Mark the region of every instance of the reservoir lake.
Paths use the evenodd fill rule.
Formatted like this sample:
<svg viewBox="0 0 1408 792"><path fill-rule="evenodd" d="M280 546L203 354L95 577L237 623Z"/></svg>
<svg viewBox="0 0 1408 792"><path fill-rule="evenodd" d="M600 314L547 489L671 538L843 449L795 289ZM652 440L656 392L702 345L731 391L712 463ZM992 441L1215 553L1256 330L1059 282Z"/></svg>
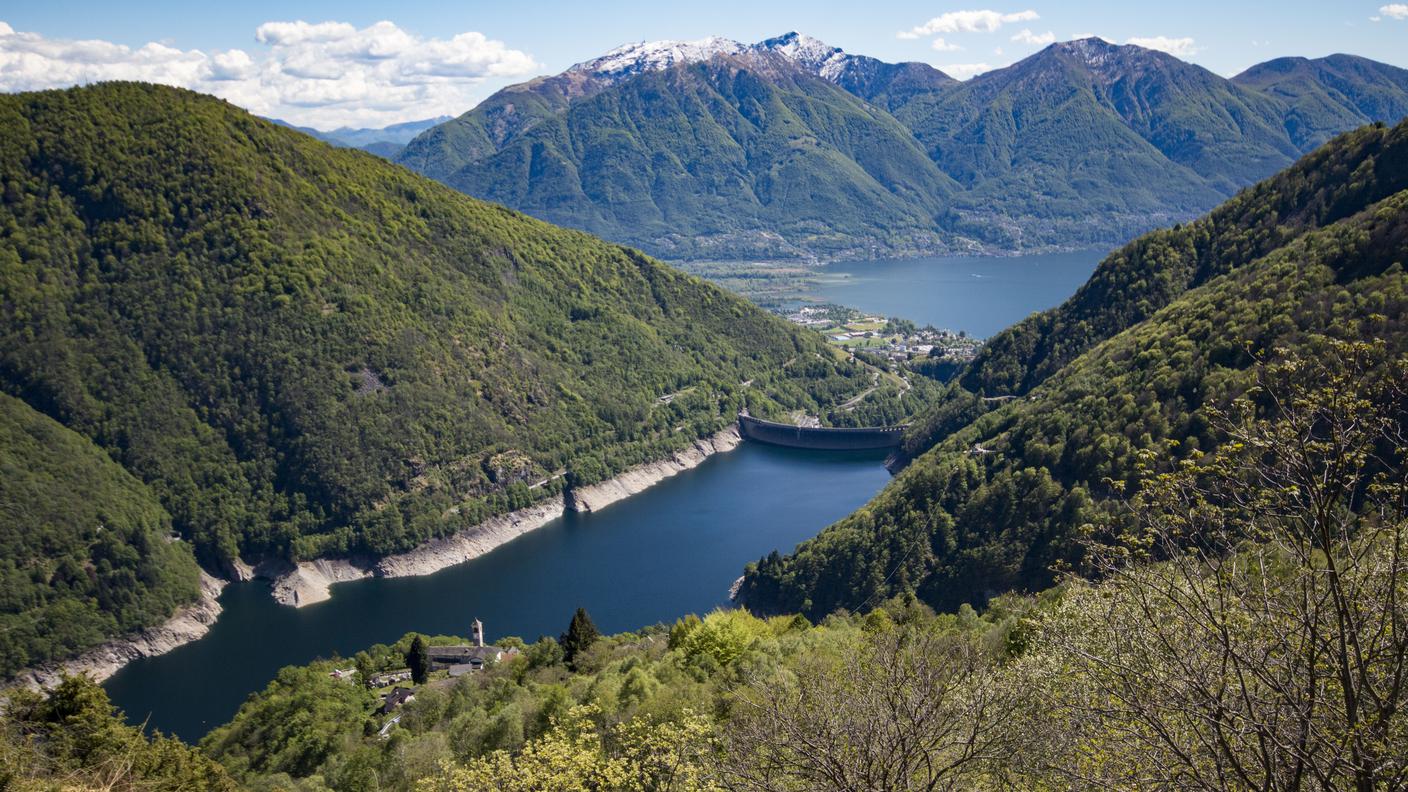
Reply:
<svg viewBox="0 0 1408 792"><path fill-rule="evenodd" d="M847 306L869 313L905 319L985 339L1031 314L1057 305L1083 285L1107 250L1082 251L1003 257L934 257L834 263L818 269L808 291L811 298Z"/></svg>
<svg viewBox="0 0 1408 792"><path fill-rule="evenodd" d="M283 666L336 656L348 657L373 643L391 643L409 631L467 636L472 619L484 620L488 640L516 634L528 641L564 632L575 607L586 607L604 633L619 632L727 605L728 589L746 564L775 549L785 552L870 500L888 481L883 452L824 452L792 450L745 442L734 451L718 455L635 496L591 514L572 513L469 562L423 577L362 580L333 586L331 600L300 609L275 604L264 581L229 584L221 598L223 613L206 637L161 656L134 661L105 682L105 689L130 720L194 742L231 717L249 694L263 688ZM835 264L821 270L813 290L815 298L985 337L1033 312L1059 304L1085 281L1102 255L1100 251L1000 258L935 258Z"/></svg>

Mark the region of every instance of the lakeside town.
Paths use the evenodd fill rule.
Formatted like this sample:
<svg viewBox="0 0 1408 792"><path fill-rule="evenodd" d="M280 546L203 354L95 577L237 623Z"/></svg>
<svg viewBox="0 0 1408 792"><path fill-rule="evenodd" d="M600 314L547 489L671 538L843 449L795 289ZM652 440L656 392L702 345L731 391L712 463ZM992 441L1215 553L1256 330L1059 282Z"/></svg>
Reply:
<svg viewBox="0 0 1408 792"><path fill-rule="evenodd" d="M982 345L982 341L968 336L966 332L925 326L920 327L910 320L869 314L843 305L825 303L775 310L778 314L795 324L812 329L822 334L830 344L853 353L863 353L869 358L882 360L899 365L922 358L953 363L954 367L973 359Z"/></svg>

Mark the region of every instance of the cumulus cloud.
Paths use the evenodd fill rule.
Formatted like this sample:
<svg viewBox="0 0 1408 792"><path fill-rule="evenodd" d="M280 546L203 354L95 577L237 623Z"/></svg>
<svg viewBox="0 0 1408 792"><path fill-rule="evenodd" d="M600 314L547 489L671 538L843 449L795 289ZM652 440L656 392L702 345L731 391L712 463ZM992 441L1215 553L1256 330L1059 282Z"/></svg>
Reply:
<svg viewBox="0 0 1408 792"><path fill-rule="evenodd" d="M1173 38L1164 36L1155 36L1153 37L1130 37L1125 43L1155 50L1159 50L1177 56L1188 56L1198 52L1192 37Z"/></svg>
<svg viewBox="0 0 1408 792"><path fill-rule="evenodd" d="M1035 34L1029 29L1024 29L1012 36L1010 40L1025 44L1042 46L1052 44L1055 40L1054 32L1049 31L1041 34Z"/></svg>
<svg viewBox="0 0 1408 792"><path fill-rule="evenodd" d="M949 42L941 37L936 37L932 43L932 48L937 51L957 51L963 49L961 46Z"/></svg>
<svg viewBox="0 0 1408 792"><path fill-rule="evenodd" d="M1396 20L1401 20L1408 19L1408 4L1396 3L1384 5L1379 8L1379 17L1371 17L1371 20L1378 21L1384 17Z"/></svg>
<svg viewBox="0 0 1408 792"><path fill-rule="evenodd" d="M217 95L260 114L326 129L344 125L376 126L468 110L477 97L477 87L487 79L521 77L540 69L529 55L473 31L442 39L417 36L385 20L361 29L343 22L270 21L254 31L255 48L217 51L183 50L152 42L137 48L100 40L63 40L15 30L0 21L0 91L36 90L109 80L137 80L181 86Z"/></svg>
<svg viewBox="0 0 1408 792"><path fill-rule="evenodd" d="M916 39L932 35L966 32L985 33L995 32L1005 24L1035 20L1040 17L1035 10L1029 10L1007 13L990 10L966 10L945 13L907 31L903 31L897 34L900 39Z"/></svg>
<svg viewBox="0 0 1408 792"><path fill-rule="evenodd" d="M995 67L986 63L969 63L965 64L950 64L937 67L946 74L960 81L965 80L977 75L993 70Z"/></svg>

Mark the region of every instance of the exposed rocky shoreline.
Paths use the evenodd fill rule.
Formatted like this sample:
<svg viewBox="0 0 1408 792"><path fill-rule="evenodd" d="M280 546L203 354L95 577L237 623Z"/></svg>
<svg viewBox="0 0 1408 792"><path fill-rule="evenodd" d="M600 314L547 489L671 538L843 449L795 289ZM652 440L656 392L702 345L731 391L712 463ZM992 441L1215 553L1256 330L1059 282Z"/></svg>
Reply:
<svg viewBox="0 0 1408 792"><path fill-rule="evenodd" d="M272 582L272 597L281 604L300 607L328 600L332 584L372 577L404 577L430 574L482 555L571 511L593 512L638 493L675 474L696 467L711 455L732 450L742 441L736 426L732 426L696 442L669 458L634 467L611 479L541 501L524 509L494 517L454 535L437 539L407 552L362 563L347 559L320 559L296 564L274 560L253 565L237 561L225 574L232 580L268 579ZM19 673L12 684L35 688L55 686L64 675L84 674L101 683L134 659L159 655L205 636L222 611L218 598L228 581L201 571L201 593L197 601L180 609L163 624L107 642L67 661L45 664Z"/></svg>
<svg viewBox="0 0 1408 792"><path fill-rule="evenodd" d="M638 493L680 472L696 467L713 454L731 451L741 443L741 437L736 424L709 437L699 439L691 446L666 459L638 466L608 480L567 493L566 508L578 512L593 512Z"/></svg>
<svg viewBox="0 0 1408 792"><path fill-rule="evenodd" d="M48 688L57 684L64 675L86 675L98 682L106 680L132 660L159 655L204 636L216 621L222 609L217 599L228 582L201 571L201 594L195 602L180 609L164 623L121 638L112 639L69 660L46 664L19 672L13 684L33 688Z"/></svg>
<svg viewBox="0 0 1408 792"><path fill-rule="evenodd" d="M742 441L736 426L732 425L718 433L695 441L691 446L666 459L637 466L610 479L552 497L524 509L492 518L452 536L439 538L407 552L364 563L351 559L332 559L242 567L243 577L252 576L271 579L274 599L281 604L300 607L328 600L332 584L372 577L402 577L426 575L478 557L515 538L543 526L562 515L565 511L594 512L642 491L677 473L696 467L711 455L732 450Z"/></svg>

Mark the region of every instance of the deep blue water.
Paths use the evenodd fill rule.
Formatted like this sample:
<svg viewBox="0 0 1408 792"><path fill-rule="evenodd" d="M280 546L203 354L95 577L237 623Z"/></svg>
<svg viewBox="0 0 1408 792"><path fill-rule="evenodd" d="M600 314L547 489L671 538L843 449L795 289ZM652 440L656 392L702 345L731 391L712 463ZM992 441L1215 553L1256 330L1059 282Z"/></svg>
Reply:
<svg viewBox="0 0 1408 792"><path fill-rule="evenodd" d="M337 654L346 657L376 642L393 642L408 631L465 636L474 617L485 621L487 637L557 635L564 631L576 606L586 607L603 632L620 632L725 605L728 588L746 563L776 549L785 551L862 505L888 481L882 454L806 452L747 443L732 452L717 456L640 494L590 515L571 514L472 561L423 577L356 581L334 586L332 600L298 610L273 603L265 583L232 584L222 596L223 614L207 637L162 656L133 662L105 684L110 696L133 720L192 741L229 719L249 693L262 688L281 667Z"/></svg>
<svg viewBox="0 0 1408 792"><path fill-rule="evenodd" d="M906 319L985 338L1033 313L1059 304L1085 282L1107 251L1100 250L1005 257L935 257L835 263L820 269L820 283L810 291L813 296L868 312Z"/></svg>

